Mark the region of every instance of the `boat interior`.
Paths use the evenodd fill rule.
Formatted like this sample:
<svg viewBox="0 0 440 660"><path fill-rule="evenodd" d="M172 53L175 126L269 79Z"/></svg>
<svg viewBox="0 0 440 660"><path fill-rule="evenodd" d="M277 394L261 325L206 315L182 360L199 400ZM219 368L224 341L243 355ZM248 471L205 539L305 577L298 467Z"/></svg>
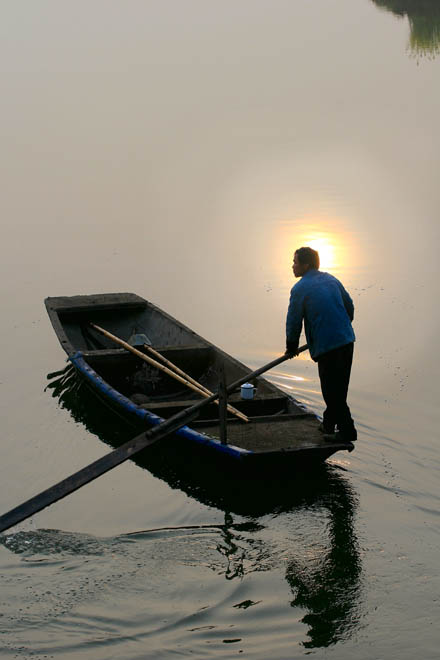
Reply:
<svg viewBox="0 0 440 660"><path fill-rule="evenodd" d="M216 392L219 385L219 372L222 367L227 385L250 373L248 368L151 304L133 295L128 303L122 304L115 310L114 301L106 307L105 300L97 305L83 304L71 305L53 304L58 321L60 340L68 352L81 351L88 364L110 385L137 404L166 419L201 399L200 395L162 371L122 348L93 328L90 323L98 325L123 340L130 343L133 337L144 339L165 358L212 392ZM249 417L264 419L268 416L304 416L304 410L282 391L262 377L251 381L255 388L253 399L243 399L239 391L228 396L228 402ZM202 408L199 419L192 426L203 425L207 422L218 423L218 406L214 403ZM148 356L148 348L137 340L135 348ZM228 422L241 424L238 418L228 411Z"/></svg>
<svg viewBox="0 0 440 660"><path fill-rule="evenodd" d="M123 349L111 349L113 350L87 351L82 354L93 369L107 382L138 405L162 417L167 418L190 406L201 398L199 394L164 372ZM226 384L230 384L250 372L244 366L224 358L224 354L213 346L156 346L155 350L211 392L217 392L219 384L219 369L223 366ZM246 415L256 417L294 412L291 399L280 390L262 378L251 381L254 386L254 399L244 400L239 391L228 396L228 402ZM218 406L213 402L200 411L200 420L218 419ZM136 346L143 354L148 355L148 351L145 347ZM238 419L228 411L228 422ZM296 413L304 412L299 407Z"/></svg>

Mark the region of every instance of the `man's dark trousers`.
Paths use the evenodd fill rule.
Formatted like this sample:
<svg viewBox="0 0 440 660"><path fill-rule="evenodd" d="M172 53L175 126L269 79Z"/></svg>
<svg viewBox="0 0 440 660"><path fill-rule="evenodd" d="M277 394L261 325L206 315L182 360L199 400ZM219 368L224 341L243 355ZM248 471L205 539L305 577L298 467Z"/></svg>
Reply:
<svg viewBox="0 0 440 660"><path fill-rule="evenodd" d="M350 410L346 402L350 377L353 354L353 342L323 354L317 358L320 381L323 397L327 407L323 416L323 424L326 432L333 433L335 424L345 440L355 440L357 436Z"/></svg>

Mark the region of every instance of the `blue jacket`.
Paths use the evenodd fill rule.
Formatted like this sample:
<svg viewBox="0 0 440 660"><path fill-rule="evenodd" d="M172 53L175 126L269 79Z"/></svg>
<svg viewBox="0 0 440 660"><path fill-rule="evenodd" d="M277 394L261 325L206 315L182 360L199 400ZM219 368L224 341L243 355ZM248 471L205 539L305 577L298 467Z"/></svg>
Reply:
<svg viewBox="0 0 440 660"><path fill-rule="evenodd" d="M339 280L327 273L313 269L308 271L292 288L286 322L286 339L290 346L298 346L303 320L304 320L306 338L312 359L317 360L322 354L355 341L355 335L351 325L354 315L354 306L351 298Z"/></svg>

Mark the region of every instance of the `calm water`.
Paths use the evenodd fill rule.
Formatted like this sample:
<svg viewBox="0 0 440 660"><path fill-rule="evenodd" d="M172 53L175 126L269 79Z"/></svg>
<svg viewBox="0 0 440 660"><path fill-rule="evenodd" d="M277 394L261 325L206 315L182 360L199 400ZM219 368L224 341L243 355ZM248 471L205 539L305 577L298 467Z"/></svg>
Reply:
<svg viewBox="0 0 440 660"><path fill-rule="evenodd" d="M323 267L341 278L355 300L356 355L349 400L360 431L355 453L338 455L316 474L281 482L241 483L221 475L195 480L185 466L170 466L164 458L124 465L0 537L0 657L82 659L201 658L315 658L405 660L438 658L439 582L439 469L438 345L440 162L440 18L437 2L400 0L278 0L125 2L103 1L16 3L1 3L1 134L2 202L1 287L3 343L1 379L2 449L0 488L2 513L99 456L126 433L80 389L46 388L48 373L64 369L66 362L43 309L44 296L131 290L151 300L252 367L263 364L284 351L284 322L290 286L292 251L307 243L321 250ZM316 366L305 354L270 373L270 378L320 413L322 409Z"/></svg>

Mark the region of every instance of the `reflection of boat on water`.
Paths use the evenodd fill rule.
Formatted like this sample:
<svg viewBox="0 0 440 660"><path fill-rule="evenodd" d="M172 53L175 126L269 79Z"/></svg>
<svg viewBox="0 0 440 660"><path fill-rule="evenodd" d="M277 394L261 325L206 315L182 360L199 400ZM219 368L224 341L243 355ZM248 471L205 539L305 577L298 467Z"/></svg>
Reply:
<svg viewBox="0 0 440 660"><path fill-rule="evenodd" d="M210 391L217 391L219 369L223 369L227 383L244 378L251 373L250 369L222 351L149 302L133 294L103 294L46 299L46 307L59 340L76 370L103 400L118 411L133 427L141 430L156 425L193 405L199 396L155 366L140 359L150 351L145 344L150 341L161 358L170 361ZM229 401L235 408L235 414L228 413L223 429L219 422L219 410L213 402L201 409L197 420L175 432L175 436L186 451L203 453L232 466L280 469L288 464L298 466L321 462L339 450L353 450L352 442L326 442L318 429L319 422L316 416L279 388L261 377L253 380L255 395L252 399L241 398L239 394L231 394ZM97 332L97 325L128 342L132 338L142 337L144 344L136 347L141 354L135 355L123 348L115 348L114 340ZM237 416L249 418L246 424ZM227 442L221 434L226 430Z"/></svg>
<svg viewBox="0 0 440 660"><path fill-rule="evenodd" d="M394 14L401 17L407 16L410 26L410 47L412 52L416 55L435 55L440 53L440 4L438 0L372 0L375 4L390 11Z"/></svg>
<svg viewBox="0 0 440 660"><path fill-rule="evenodd" d="M284 566L286 579L292 592L291 607L306 611L302 619L308 630L304 645L309 648L325 647L347 638L358 627L361 604L361 561L354 525L357 497L341 469L324 463L296 477L273 478L252 474L241 474L232 479L230 471L223 471L211 462L202 462L202 457L196 455L188 462L179 450L178 439L170 440L175 451L171 451L160 444L151 451L138 454L131 459L175 489L179 489L203 504L225 512L224 524L218 525L217 551L225 558L224 577L229 580L241 579L249 573ZM49 375L50 382L48 386L63 408L69 410L74 419L112 447L126 441L127 429L123 420L108 411L104 403L92 397L72 366L68 365L63 371ZM271 526L281 526L287 539L280 547L266 536L264 516L269 516ZM237 515L247 518L238 522L232 519ZM251 601L243 601L242 607L253 606Z"/></svg>

